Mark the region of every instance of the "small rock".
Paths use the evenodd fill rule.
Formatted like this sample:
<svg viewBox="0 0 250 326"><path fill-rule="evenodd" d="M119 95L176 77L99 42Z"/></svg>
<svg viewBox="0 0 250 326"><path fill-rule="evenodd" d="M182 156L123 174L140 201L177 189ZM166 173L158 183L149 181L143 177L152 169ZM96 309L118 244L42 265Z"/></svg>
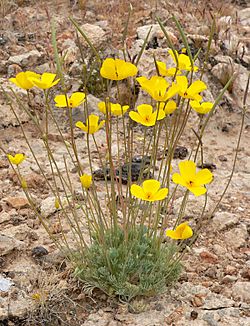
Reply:
<svg viewBox="0 0 250 326"><path fill-rule="evenodd" d="M223 237L226 245L233 248L233 249L237 249L245 246L246 244L246 240L248 236L248 234L247 229L245 225L241 225L237 228L235 228L227 232L225 232Z"/></svg>
<svg viewBox="0 0 250 326"><path fill-rule="evenodd" d="M35 65L41 64L44 57L38 50L32 50L32 51L22 54L14 56L11 56L8 60L8 64L17 64L23 68L32 67L37 66Z"/></svg>
<svg viewBox="0 0 250 326"><path fill-rule="evenodd" d="M204 301L202 297L196 295L196 297L195 295L191 301L192 305L195 307L199 307L203 305L204 303Z"/></svg>
<svg viewBox="0 0 250 326"><path fill-rule="evenodd" d="M239 217L231 213L227 212L216 212L212 220L212 222L215 227L218 231L221 231L236 225L239 221Z"/></svg>
<svg viewBox="0 0 250 326"><path fill-rule="evenodd" d="M217 262L218 260L218 256L210 252L206 251L202 251L199 255L201 259L207 263L209 263L213 264Z"/></svg>
<svg viewBox="0 0 250 326"><path fill-rule="evenodd" d="M47 249L41 246L36 246L38 247L34 247L32 250L32 256L36 258L38 258L42 257L46 255L48 255L48 253Z"/></svg>
<svg viewBox="0 0 250 326"><path fill-rule="evenodd" d="M48 197L42 201L41 204L41 213L44 217L48 217L57 211L57 208L55 206L55 198L53 197Z"/></svg>
<svg viewBox="0 0 250 326"><path fill-rule="evenodd" d="M223 155L219 155L221 156L218 156L218 158L221 162L225 162L228 161L227 157Z"/></svg>
<svg viewBox="0 0 250 326"><path fill-rule="evenodd" d="M89 39L95 48L99 48L105 45L107 45L107 43L110 37L102 28L96 25L85 23L87 24L82 25L81 28ZM88 47L90 47L89 46L82 36L80 34L80 40L83 46Z"/></svg>
<svg viewBox="0 0 250 326"><path fill-rule="evenodd" d="M11 217L7 212L3 211L1 212L0 213L0 224L7 222L9 222L11 219Z"/></svg>
<svg viewBox="0 0 250 326"><path fill-rule="evenodd" d="M244 301L248 303L250 303L250 282L245 282L237 281L232 287L232 295L235 300L239 300Z"/></svg>
<svg viewBox="0 0 250 326"><path fill-rule="evenodd" d="M230 275L227 275L223 277L222 282L223 284L227 284L236 282L238 278L238 277Z"/></svg>
<svg viewBox="0 0 250 326"><path fill-rule="evenodd" d="M8 292L10 289L12 285L14 285L13 281L11 279L2 277L1 275L0 277L0 292Z"/></svg>
<svg viewBox="0 0 250 326"><path fill-rule="evenodd" d="M13 250L18 249L22 249L24 244L23 243L23 242L17 240L12 237L1 234L0 235L0 256L3 256L8 254L12 252Z"/></svg>
<svg viewBox="0 0 250 326"><path fill-rule="evenodd" d="M9 206L13 207L11 208L19 209L26 208L30 206L29 202L28 202L27 198L23 197L7 197L9 198L5 198L5 200Z"/></svg>

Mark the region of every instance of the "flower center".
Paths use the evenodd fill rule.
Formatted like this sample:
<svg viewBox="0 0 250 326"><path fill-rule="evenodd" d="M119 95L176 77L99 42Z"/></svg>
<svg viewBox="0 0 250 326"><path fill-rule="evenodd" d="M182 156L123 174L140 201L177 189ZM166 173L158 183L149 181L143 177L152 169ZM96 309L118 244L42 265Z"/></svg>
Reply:
<svg viewBox="0 0 250 326"><path fill-rule="evenodd" d="M146 198L149 199L153 198L152 197L152 193L151 192L147 192L146 194Z"/></svg>
<svg viewBox="0 0 250 326"><path fill-rule="evenodd" d="M184 93L184 96L187 96L188 95L186 90Z"/></svg>
<svg viewBox="0 0 250 326"><path fill-rule="evenodd" d="M193 181L189 181L188 180L187 185L190 187L194 186L194 182Z"/></svg>

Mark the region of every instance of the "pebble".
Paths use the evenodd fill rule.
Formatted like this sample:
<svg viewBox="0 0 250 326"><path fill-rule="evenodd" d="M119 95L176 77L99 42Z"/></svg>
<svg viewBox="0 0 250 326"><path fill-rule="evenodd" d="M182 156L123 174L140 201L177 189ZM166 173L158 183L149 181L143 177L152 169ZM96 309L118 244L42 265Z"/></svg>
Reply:
<svg viewBox="0 0 250 326"><path fill-rule="evenodd" d="M32 256L36 258L38 258L42 257L46 255L48 255L48 253L47 249L41 246L36 246L38 247L34 247L32 250Z"/></svg>
<svg viewBox="0 0 250 326"><path fill-rule="evenodd" d="M29 207L30 205L26 197L8 197L6 198L5 199L5 200L9 206L16 209L20 209Z"/></svg>

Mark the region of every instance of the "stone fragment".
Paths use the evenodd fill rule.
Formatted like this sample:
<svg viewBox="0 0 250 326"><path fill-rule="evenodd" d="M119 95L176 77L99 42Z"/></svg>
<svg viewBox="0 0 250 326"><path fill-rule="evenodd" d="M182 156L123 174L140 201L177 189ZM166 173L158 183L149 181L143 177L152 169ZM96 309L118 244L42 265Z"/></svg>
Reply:
<svg viewBox="0 0 250 326"><path fill-rule="evenodd" d="M33 67L39 64L41 64L44 57L38 50L33 50L29 52L28 52L18 55L9 57L8 62L8 64L17 64L23 68Z"/></svg>
<svg viewBox="0 0 250 326"><path fill-rule="evenodd" d="M108 40L110 36L100 27L96 25L86 23L81 26L81 28L88 38L92 44L95 48L99 48L106 45ZM85 48L89 47L89 46L83 37L80 34L80 41Z"/></svg>
<svg viewBox="0 0 250 326"><path fill-rule="evenodd" d="M7 212L3 211L1 212L0 213L0 224L7 222L9 222L11 219L11 217Z"/></svg>
<svg viewBox="0 0 250 326"><path fill-rule="evenodd" d="M36 246L38 247L34 247L32 250L32 256L36 258L39 258L43 256L48 255L48 253L47 249L41 246Z"/></svg>
<svg viewBox="0 0 250 326"><path fill-rule="evenodd" d="M1 234L0 235L0 256L4 256L10 253L14 250L16 249L20 250L22 249L24 245L23 242L17 240L12 237Z"/></svg>
<svg viewBox="0 0 250 326"><path fill-rule="evenodd" d="M239 217L238 216L228 212L216 212L212 220L213 223L215 227L218 231L221 231L236 225L239 221Z"/></svg>
<svg viewBox="0 0 250 326"><path fill-rule="evenodd" d="M30 206L28 201L27 198L23 197L8 197L6 198L5 199L5 200L9 206L13 208L18 209L26 208Z"/></svg>
<svg viewBox="0 0 250 326"><path fill-rule="evenodd" d="M240 225L239 227L235 228L224 233L224 240L226 245L233 248L233 249L237 249L245 246L246 244L246 240L248 236L248 234L247 229L245 225Z"/></svg>
<svg viewBox="0 0 250 326"><path fill-rule="evenodd" d="M232 287L232 295L235 300L239 300L244 301L248 303L250 303L250 282L245 282L237 281Z"/></svg>
<svg viewBox="0 0 250 326"><path fill-rule="evenodd" d="M14 284L11 279L3 277L4 276L0 276L0 293L3 292L8 292L10 289L13 284L14 286Z"/></svg>

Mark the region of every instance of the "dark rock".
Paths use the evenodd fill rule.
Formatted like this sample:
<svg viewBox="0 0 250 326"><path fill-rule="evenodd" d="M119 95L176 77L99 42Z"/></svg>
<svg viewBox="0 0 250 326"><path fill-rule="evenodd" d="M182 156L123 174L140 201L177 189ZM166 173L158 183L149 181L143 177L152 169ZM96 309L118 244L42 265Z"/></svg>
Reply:
<svg viewBox="0 0 250 326"><path fill-rule="evenodd" d="M174 152L173 159L181 159L181 160L187 157L188 153L188 149L186 147L182 146L179 146L175 148ZM165 156L167 156L168 152L168 148L165 153Z"/></svg>
<svg viewBox="0 0 250 326"><path fill-rule="evenodd" d="M36 246L38 247L34 247L32 250L32 256L36 258L38 258L42 257L46 255L48 255L48 253L47 249L41 246Z"/></svg>

